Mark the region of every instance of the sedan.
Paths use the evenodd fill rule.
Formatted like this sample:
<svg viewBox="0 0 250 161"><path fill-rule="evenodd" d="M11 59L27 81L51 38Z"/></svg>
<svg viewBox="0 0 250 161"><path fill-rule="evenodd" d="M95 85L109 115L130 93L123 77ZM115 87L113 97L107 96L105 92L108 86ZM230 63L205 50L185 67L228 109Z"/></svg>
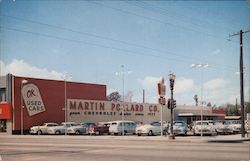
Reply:
<svg viewBox="0 0 250 161"><path fill-rule="evenodd" d="M182 121L175 121L173 125L173 133L176 135L187 135L188 129L188 127L186 123Z"/></svg>
<svg viewBox="0 0 250 161"><path fill-rule="evenodd" d="M145 134L149 136L157 135L161 133L161 123L159 122L151 122L153 123L143 125L136 127L136 133L139 137L140 136L144 134L145 136ZM167 129L167 124L163 124L163 128L164 132L165 133Z"/></svg>
<svg viewBox="0 0 250 161"><path fill-rule="evenodd" d="M196 135L206 134L210 135L217 134L214 127L213 126L212 124L211 126L209 121L196 121L196 123L194 125L193 130L193 134Z"/></svg>

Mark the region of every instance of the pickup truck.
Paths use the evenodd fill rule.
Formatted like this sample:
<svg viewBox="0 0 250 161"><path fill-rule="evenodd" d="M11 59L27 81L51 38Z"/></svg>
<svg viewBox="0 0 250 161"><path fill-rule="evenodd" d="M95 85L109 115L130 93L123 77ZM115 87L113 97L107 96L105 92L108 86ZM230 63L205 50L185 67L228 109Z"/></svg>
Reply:
<svg viewBox="0 0 250 161"><path fill-rule="evenodd" d="M56 123L44 123L43 125L37 126L32 126L30 129L30 134L35 134L39 135L43 134L47 134L48 133L47 129L48 131L48 128L56 126L58 126L58 124Z"/></svg>

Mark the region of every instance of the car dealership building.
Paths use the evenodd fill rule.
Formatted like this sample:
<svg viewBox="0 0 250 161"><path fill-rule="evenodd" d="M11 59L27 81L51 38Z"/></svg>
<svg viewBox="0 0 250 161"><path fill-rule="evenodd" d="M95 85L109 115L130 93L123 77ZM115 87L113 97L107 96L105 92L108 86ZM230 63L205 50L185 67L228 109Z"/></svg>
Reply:
<svg viewBox="0 0 250 161"><path fill-rule="evenodd" d="M11 74L9 74L0 78L0 119L1 127L0 132L3 131L9 134L21 133L22 128L26 134L32 125L40 125L46 122L52 122L59 123L66 121L73 121L78 123L86 121L99 122L122 120L122 116L124 116L124 120L138 121L139 122L147 123L161 120L161 107L164 121L170 121L170 110L157 104L122 102L115 102L107 101L106 96L106 85L85 83L71 82L59 80L53 80L32 78L15 76ZM200 108L193 106L178 106L174 111L174 116L175 120L183 120L187 122L198 120L200 117ZM224 114L214 114L210 107L203 110L205 119L214 119ZM125 112L121 112L123 108Z"/></svg>
<svg viewBox="0 0 250 161"><path fill-rule="evenodd" d="M56 80L41 79L15 76L11 74L9 74L0 78L0 118L2 129L2 131L6 131L9 134L16 133L20 133L22 129L27 133L30 127L36 125L40 125L46 122L51 122L60 123L65 121L72 121L80 123L85 121L102 122L118 120L122 120L122 115L124 116L124 120L129 120L142 122L146 123L160 119L161 106L156 104L139 103L113 102L106 100L106 85L72 82ZM163 120L170 121L170 111L163 107ZM124 107L124 113L122 113L122 107Z"/></svg>

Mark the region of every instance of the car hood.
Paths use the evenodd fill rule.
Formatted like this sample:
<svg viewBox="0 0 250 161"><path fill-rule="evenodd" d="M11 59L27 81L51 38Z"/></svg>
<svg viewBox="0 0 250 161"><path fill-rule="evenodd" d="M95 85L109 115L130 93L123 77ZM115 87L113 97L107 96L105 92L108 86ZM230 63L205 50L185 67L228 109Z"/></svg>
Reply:
<svg viewBox="0 0 250 161"><path fill-rule="evenodd" d="M65 129L65 126L55 126L47 128L50 129L54 129L52 130L61 129Z"/></svg>
<svg viewBox="0 0 250 161"><path fill-rule="evenodd" d="M154 126L147 124L146 125L142 125L136 128L137 129L141 129L152 128Z"/></svg>
<svg viewBox="0 0 250 161"><path fill-rule="evenodd" d="M36 129L40 128L40 126L32 126L31 129Z"/></svg>

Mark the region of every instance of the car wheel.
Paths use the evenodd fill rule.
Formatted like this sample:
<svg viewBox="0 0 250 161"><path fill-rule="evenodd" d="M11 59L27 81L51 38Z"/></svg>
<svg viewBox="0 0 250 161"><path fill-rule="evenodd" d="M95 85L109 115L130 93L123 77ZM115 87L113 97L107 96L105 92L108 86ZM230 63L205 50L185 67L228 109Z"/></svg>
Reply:
<svg viewBox="0 0 250 161"><path fill-rule="evenodd" d="M58 135L62 133L60 131L56 131L56 132L54 133Z"/></svg>
<svg viewBox="0 0 250 161"><path fill-rule="evenodd" d="M97 131L96 130L95 135L100 135L100 133L101 132Z"/></svg>
<svg viewBox="0 0 250 161"><path fill-rule="evenodd" d="M148 133L149 136L153 136L153 133L151 129Z"/></svg>
<svg viewBox="0 0 250 161"><path fill-rule="evenodd" d="M42 133L42 131L40 129L38 132L37 130L37 135L41 135Z"/></svg>
<svg viewBox="0 0 250 161"><path fill-rule="evenodd" d="M80 131L78 130L76 130L75 134L78 135L80 135Z"/></svg>
<svg viewBox="0 0 250 161"><path fill-rule="evenodd" d="M140 136L142 135L138 133L137 135Z"/></svg>

